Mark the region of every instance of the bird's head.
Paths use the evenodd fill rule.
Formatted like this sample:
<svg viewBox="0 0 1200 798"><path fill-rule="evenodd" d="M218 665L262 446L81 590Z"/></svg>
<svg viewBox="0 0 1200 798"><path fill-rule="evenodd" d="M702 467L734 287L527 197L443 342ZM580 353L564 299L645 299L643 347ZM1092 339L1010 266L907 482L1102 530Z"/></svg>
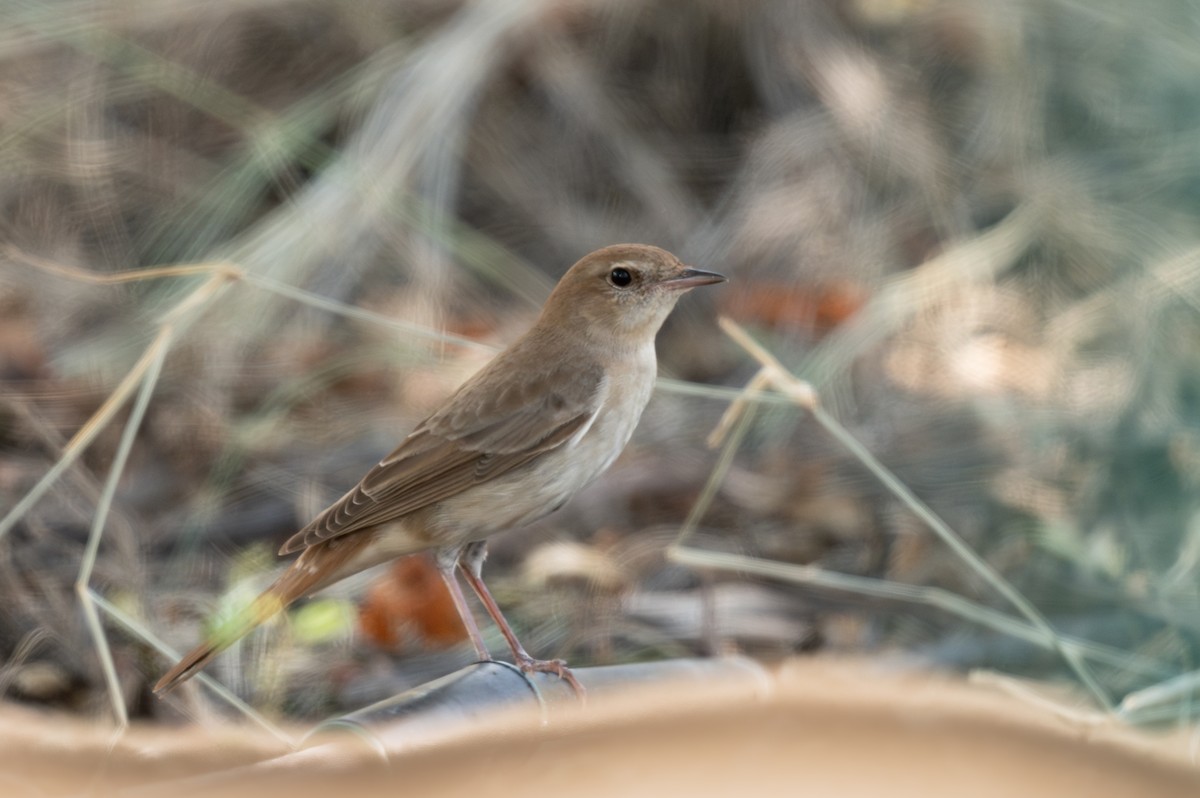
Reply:
<svg viewBox="0 0 1200 798"><path fill-rule="evenodd" d="M722 275L689 267L669 252L654 246L634 244L618 244L599 249L583 257L563 276L547 301L543 316L569 328L585 327L586 331L638 343L653 338L681 295L692 288L726 281Z"/></svg>

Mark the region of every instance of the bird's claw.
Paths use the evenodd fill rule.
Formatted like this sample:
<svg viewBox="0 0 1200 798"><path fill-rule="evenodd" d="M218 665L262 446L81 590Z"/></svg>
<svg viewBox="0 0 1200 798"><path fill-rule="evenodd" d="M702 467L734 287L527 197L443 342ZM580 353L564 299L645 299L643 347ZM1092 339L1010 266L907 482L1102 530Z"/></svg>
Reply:
<svg viewBox="0 0 1200 798"><path fill-rule="evenodd" d="M516 659L516 664L521 671L527 674L536 673L546 673L553 674L570 685L581 701L586 701L586 690L568 667L566 662L562 659L546 660L539 660L527 655Z"/></svg>

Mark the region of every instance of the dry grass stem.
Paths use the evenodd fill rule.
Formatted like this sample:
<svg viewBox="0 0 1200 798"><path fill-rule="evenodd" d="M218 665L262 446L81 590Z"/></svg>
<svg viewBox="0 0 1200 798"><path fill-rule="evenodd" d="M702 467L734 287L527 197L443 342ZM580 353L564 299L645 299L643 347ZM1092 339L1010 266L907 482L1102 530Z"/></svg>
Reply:
<svg viewBox="0 0 1200 798"><path fill-rule="evenodd" d="M1065 645L1062 638L1039 611L997 571L973 549L867 449L821 407L811 386L788 372L779 361L732 320L721 319L722 329L762 365L762 371L776 390L795 399L797 405L810 411L821 426L873 474L914 513L974 572L982 578L1015 607L1036 629L1050 647L1060 654L1100 706L1109 711L1115 709L1112 700L1074 648ZM681 544L702 516L732 460L733 450L741 436L731 436L688 520L669 556L681 563ZM751 384L755 393L759 390L757 373ZM751 391L748 385L743 395L749 397ZM744 570L744 561L738 568Z"/></svg>

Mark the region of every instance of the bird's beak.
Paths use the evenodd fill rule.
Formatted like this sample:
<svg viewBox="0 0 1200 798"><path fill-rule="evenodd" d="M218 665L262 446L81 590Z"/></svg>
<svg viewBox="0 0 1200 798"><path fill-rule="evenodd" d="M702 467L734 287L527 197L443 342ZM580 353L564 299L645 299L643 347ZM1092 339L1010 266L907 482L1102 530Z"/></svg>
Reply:
<svg viewBox="0 0 1200 798"><path fill-rule="evenodd" d="M686 268L673 276L663 281L662 285L667 288L677 290L684 290L700 286L724 282L728 278L718 273L690 268Z"/></svg>

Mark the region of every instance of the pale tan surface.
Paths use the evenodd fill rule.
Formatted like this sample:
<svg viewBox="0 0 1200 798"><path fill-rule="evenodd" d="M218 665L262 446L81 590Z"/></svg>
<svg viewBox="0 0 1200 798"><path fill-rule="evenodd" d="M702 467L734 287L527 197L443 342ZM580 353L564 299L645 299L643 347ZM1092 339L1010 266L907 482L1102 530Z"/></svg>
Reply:
<svg viewBox="0 0 1200 798"><path fill-rule="evenodd" d="M715 684L709 689L640 691L557 719L545 730L529 712L506 713L418 748L410 744L386 766L360 740L309 750L259 766L251 763L285 753L277 742L249 730L134 728L106 755L109 736L100 729L11 707L0 709L0 795L91 791L95 794L188 796L193 795L497 795L737 795L751 790L790 795L1053 796L1200 796L1200 768L1189 762L1187 734L1153 736L1111 724L1069 720L998 690L920 674L897 674L862 663L799 661L779 668L771 685ZM241 767L235 774L213 772Z"/></svg>

